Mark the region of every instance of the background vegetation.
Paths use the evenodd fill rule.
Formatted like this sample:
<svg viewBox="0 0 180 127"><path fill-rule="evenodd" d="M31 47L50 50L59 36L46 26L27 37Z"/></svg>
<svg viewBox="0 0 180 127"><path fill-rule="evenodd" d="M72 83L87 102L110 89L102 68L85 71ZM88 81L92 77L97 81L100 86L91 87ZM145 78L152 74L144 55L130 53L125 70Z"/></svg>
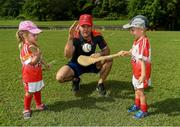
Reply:
<svg viewBox="0 0 180 127"><path fill-rule="evenodd" d="M150 27L153 29L161 28L171 30L176 30L180 29L180 2L177 0L0 0L0 17L4 19L33 19L41 21L52 20L71 20L78 19L79 15L83 13L88 13L92 14L95 18L99 18L107 20L126 19L131 18L137 14L141 14L147 16L150 22Z"/></svg>

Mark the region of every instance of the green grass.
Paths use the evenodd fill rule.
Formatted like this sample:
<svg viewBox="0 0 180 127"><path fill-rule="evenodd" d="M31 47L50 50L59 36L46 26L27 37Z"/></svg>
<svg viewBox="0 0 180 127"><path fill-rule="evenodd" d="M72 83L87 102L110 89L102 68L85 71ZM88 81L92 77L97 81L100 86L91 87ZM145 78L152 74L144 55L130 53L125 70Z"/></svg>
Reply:
<svg viewBox="0 0 180 127"><path fill-rule="evenodd" d="M130 58L121 58L114 60L113 67L109 76L105 84L108 90L109 97L105 98L99 97L95 89L96 84L98 79L98 75L92 74L86 74L81 77L82 80L81 85L81 92L80 97L75 97L70 90L71 88L71 81L63 84L58 83L55 79L55 74L60 67L67 63L68 60L63 57L63 50L67 37L67 30L61 31L49 30L44 32L40 35L39 42L43 51L44 56L47 61L57 60L53 67L52 65L52 71L44 71L44 78L46 86L42 91L42 100L48 105L49 110L42 112L33 111L32 117L29 121L22 118L23 104L23 97L24 93L23 89L23 85L21 81L21 66L19 56L18 45L15 38L15 30L0 30L0 107L0 126L7 125L32 126L45 125L112 125L143 126L152 125L150 126L180 125L180 96L179 91L180 77L180 32L158 32L147 32L150 38L152 49L152 87L146 91L146 93L148 100L150 116L140 120L136 120L132 118L132 114L127 113L127 108L133 103L134 95L131 85L131 71ZM122 49L127 50L131 48L133 38L130 35L128 31L102 31L111 49L113 54ZM35 108L34 101L31 109Z"/></svg>
<svg viewBox="0 0 180 127"><path fill-rule="evenodd" d="M72 25L74 21L40 21L42 22L38 21L35 21L36 24L40 26L68 26ZM95 25L101 26L114 25L122 25L127 23L129 21L127 20L112 20L114 21L106 20L98 20L96 21L95 19L94 24ZM21 20L0 20L0 26L18 26L18 25L20 21Z"/></svg>

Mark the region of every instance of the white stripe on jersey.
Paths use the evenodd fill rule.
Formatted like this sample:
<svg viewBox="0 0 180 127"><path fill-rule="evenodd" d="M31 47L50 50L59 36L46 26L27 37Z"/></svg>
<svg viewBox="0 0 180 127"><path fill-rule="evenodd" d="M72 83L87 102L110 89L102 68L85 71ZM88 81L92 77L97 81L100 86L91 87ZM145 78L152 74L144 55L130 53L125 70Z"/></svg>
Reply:
<svg viewBox="0 0 180 127"><path fill-rule="evenodd" d="M146 44L148 40L146 39L148 38L145 38L141 37L136 43L138 44L135 44L137 45L133 44L132 51L132 59L133 59L137 61L139 59L143 59L145 61L149 61L150 63L150 53L149 51L149 56L144 56L143 54L146 47ZM142 45L141 50L140 52L139 42L142 41ZM149 50L150 52L150 49Z"/></svg>
<svg viewBox="0 0 180 127"><path fill-rule="evenodd" d="M144 37L142 46L141 51L141 55L143 55L143 52L145 48L146 44L146 39Z"/></svg>
<svg viewBox="0 0 180 127"><path fill-rule="evenodd" d="M28 54L28 46L26 44L24 50L25 54Z"/></svg>

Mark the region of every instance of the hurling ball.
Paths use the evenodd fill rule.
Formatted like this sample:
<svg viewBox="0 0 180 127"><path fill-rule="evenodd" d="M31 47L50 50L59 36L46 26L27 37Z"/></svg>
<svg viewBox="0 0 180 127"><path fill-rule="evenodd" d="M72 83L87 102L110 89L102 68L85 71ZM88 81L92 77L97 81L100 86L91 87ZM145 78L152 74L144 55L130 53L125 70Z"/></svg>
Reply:
<svg viewBox="0 0 180 127"><path fill-rule="evenodd" d="M92 47L90 44L86 43L82 46L83 51L87 53L91 51Z"/></svg>

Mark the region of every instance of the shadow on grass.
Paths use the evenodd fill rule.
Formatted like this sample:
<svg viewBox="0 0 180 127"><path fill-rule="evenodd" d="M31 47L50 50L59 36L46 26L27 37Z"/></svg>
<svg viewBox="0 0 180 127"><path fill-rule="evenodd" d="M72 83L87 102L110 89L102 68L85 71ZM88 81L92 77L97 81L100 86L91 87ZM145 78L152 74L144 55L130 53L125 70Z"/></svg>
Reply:
<svg viewBox="0 0 180 127"><path fill-rule="evenodd" d="M107 102L111 103L115 101L115 98L128 99L126 98L133 99L134 97L134 93L132 85L131 87L131 82L120 81L108 80L110 81L106 81L105 86L106 84L107 94L109 94L105 97L98 97L99 96L97 92L97 97L96 97L89 96L95 91L97 83L98 82L93 82L86 84L81 84L81 89L76 100L64 101L58 101L52 104L49 104L48 106L51 111L59 112L69 109L77 107L83 109L96 109L104 111L107 111L107 109L100 107L95 104L98 102Z"/></svg>
<svg viewBox="0 0 180 127"><path fill-rule="evenodd" d="M150 113L153 115L160 114L167 114L169 116L179 116L180 114L180 98L169 98L167 99L166 99L162 101L160 101L150 105L150 107L155 108L155 111Z"/></svg>
<svg viewBox="0 0 180 127"><path fill-rule="evenodd" d="M124 96L128 97L130 93L131 94L134 93L133 86L132 88L131 82L119 81L111 80L109 80L105 82L105 86L107 91L108 96L114 98L124 98ZM82 97L88 96L90 95L96 90L97 82L90 82L92 83L85 84L81 84L81 89L79 93L79 96Z"/></svg>
<svg viewBox="0 0 180 127"><path fill-rule="evenodd" d="M104 111L107 111L107 109L103 107L97 106L96 103L99 102L112 102L115 100L111 98L102 98L88 97L84 97L76 100L66 101L58 101L52 104L48 105L50 111L60 112L68 109L74 108L89 109L96 109Z"/></svg>

